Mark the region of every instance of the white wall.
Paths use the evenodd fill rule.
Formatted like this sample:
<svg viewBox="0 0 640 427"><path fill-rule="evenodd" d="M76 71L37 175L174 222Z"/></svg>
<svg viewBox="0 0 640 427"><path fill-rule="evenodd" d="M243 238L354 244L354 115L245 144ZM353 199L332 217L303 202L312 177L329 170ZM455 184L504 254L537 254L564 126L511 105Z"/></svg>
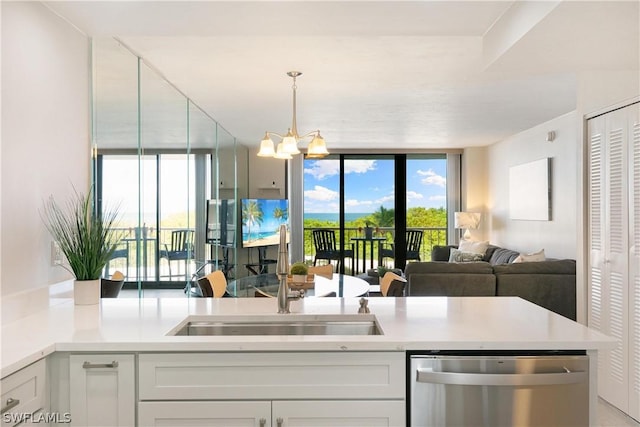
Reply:
<svg viewBox="0 0 640 427"><path fill-rule="evenodd" d="M534 252L544 248L547 257L576 259L577 236L576 219L578 213L576 199L578 157L576 155L578 142L576 124L576 112L559 117L513 136L488 148L488 181L490 190L487 202L489 213L485 217L490 230L490 241L496 245L523 252ZM509 167L548 157L552 158L551 173L551 199L552 213L550 221L534 221L512 220L509 216ZM548 131L555 131L556 139L552 142L545 142Z"/></svg>
<svg viewBox="0 0 640 427"><path fill-rule="evenodd" d="M490 211L488 206L489 194L489 188L487 184L489 179L488 156L488 147L475 147L465 149L462 158L462 188L461 192L462 196L462 211L475 212L479 212L482 214L478 230L469 230L473 240L489 240Z"/></svg>
<svg viewBox="0 0 640 427"><path fill-rule="evenodd" d="M51 267L50 252L51 239L38 213L44 202L50 195L63 202L72 192L72 185L80 191L88 190L90 169L90 123L89 119L90 55L88 38L51 12L38 2L2 2L2 94L1 217L1 263L0 286L4 304L8 295L38 288L46 289L48 285L69 279L71 275L59 267Z"/></svg>

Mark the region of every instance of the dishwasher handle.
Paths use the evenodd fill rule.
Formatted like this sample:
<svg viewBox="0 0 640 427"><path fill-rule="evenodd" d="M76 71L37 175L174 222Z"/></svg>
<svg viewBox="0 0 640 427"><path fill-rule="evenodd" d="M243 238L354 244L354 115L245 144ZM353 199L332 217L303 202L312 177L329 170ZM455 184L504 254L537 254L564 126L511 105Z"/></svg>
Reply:
<svg viewBox="0 0 640 427"><path fill-rule="evenodd" d="M573 371L565 370L564 372L556 373L518 374L496 374L474 373L444 372L437 372L430 368L418 368L416 381L420 383L428 383L454 385L498 386L535 386L550 385L573 384L585 382L588 380L588 373L584 371Z"/></svg>

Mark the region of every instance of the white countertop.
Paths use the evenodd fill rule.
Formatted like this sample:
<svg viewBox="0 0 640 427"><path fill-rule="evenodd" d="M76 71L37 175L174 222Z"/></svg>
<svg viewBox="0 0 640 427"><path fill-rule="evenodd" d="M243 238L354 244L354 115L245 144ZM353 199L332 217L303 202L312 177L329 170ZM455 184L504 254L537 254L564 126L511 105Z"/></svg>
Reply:
<svg viewBox="0 0 640 427"><path fill-rule="evenodd" d="M197 351L370 351L449 350L593 350L613 348L615 340L517 297L429 297L391 298L369 298L370 313L375 315L385 334L376 336L165 336L169 331L190 315L277 315L277 300L268 298L223 298L103 299L99 306L74 306L72 299L55 305L43 311L2 326L1 378L55 351L92 352ZM292 314L357 314L359 298L310 298L290 303Z"/></svg>

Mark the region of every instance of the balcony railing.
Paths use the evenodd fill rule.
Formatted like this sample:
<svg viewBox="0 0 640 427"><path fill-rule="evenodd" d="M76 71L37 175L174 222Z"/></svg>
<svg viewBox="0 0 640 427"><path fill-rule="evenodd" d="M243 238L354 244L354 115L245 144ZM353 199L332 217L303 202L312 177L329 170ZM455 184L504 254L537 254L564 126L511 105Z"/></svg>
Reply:
<svg viewBox="0 0 640 427"><path fill-rule="evenodd" d="M112 274L116 269L122 271L126 276L128 281L142 280L147 281L156 281L156 254L157 230L149 228L146 232L139 233L133 228L123 228L119 230L123 233L124 238L118 248L123 250L124 257L115 258L111 260L105 272L105 276ZM447 245L447 231L445 227L409 227L413 230L423 230L423 236L419 257L423 260L430 260L433 247L437 245ZM316 254L311 231L319 227L309 228L304 227L304 257L306 261L312 262ZM379 227L375 233L375 237L384 237L383 243L389 246L392 242L395 231L394 227ZM171 240L171 232L178 228L161 228L160 233L160 249L164 249L163 244L169 244ZM344 228L345 242L349 247L353 237L360 237L364 234L357 228ZM370 246L367 244L367 261L373 258L373 267L378 266L379 252L379 244L373 244L373 254L370 253ZM165 258L159 265L160 280L168 280L168 265ZM185 281L196 268L196 261L192 260L188 266ZM327 227L323 229L335 230L336 238L340 243L341 230L337 227ZM346 262L345 266L347 274L352 274L350 262ZM393 260L385 259L384 263L388 266L393 266ZM362 252L358 255L362 259ZM185 266L182 264L182 273ZM138 256L137 250L141 250Z"/></svg>
<svg viewBox="0 0 640 427"><path fill-rule="evenodd" d="M163 250L171 244L171 233L176 230L184 229L184 227L176 228L160 228L160 248L157 247L158 230L150 227L129 227L127 228L117 228L116 232L123 237L116 249L116 254L107 265L104 272L105 277L109 276L116 270L120 270L125 276L127 281L156 281L156 253L158 249ZM180 268L180 274L186 278L190 278L191 272L195 270L195 260L189 260L186 273L184 269L184 262L179 263L174 260L175 268ZM168 264L166 258L159 265L160 280L170 280Z"/></svg>
<svg viewBox="0 0 640 427"><path fill-rule="evenodd" d="M423 237L420 252L420 256L421 260L430 260L432 250L435 245L447 245L447 231L446 227L408 227L408 229L423 231ZM304 253L305 261L313 261L315 254L315 249L312 235L312 231L320 228L316 227L310 228L304 227ZM379 227L374 234L377 237L387 237L382 243L389 245L393 242L393 237L396 230L392 227ZM348 248L353 237L360 237L364 234L357 228L344 228L345 237L344 240ZM379 245L373 244L373 253L374 267L378 265ZM341 232L339 227L323 227L322 229L334 230L336 234L336 241L341 242ZM349 267L346 272L351 274L350 267L350 263L346 262L345 268ZM367 259L371 258L371 254L367 253ZM390 261L388 265L394 265Z"/></svg>

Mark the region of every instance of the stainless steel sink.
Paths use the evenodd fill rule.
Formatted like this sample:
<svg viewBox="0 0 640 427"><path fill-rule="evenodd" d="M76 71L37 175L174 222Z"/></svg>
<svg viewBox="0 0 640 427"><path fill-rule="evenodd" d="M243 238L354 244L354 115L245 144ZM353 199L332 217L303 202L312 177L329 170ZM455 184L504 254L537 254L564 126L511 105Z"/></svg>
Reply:
<svg viewBox="0 0 640 427"><path fill-rule="evenodd" d="M286 316L230 316L226 317L212 316L192 316L188 318L171 331L167 335L180 336L225 336L278 335L384 335L374 315L288 315Z"/></svg>

